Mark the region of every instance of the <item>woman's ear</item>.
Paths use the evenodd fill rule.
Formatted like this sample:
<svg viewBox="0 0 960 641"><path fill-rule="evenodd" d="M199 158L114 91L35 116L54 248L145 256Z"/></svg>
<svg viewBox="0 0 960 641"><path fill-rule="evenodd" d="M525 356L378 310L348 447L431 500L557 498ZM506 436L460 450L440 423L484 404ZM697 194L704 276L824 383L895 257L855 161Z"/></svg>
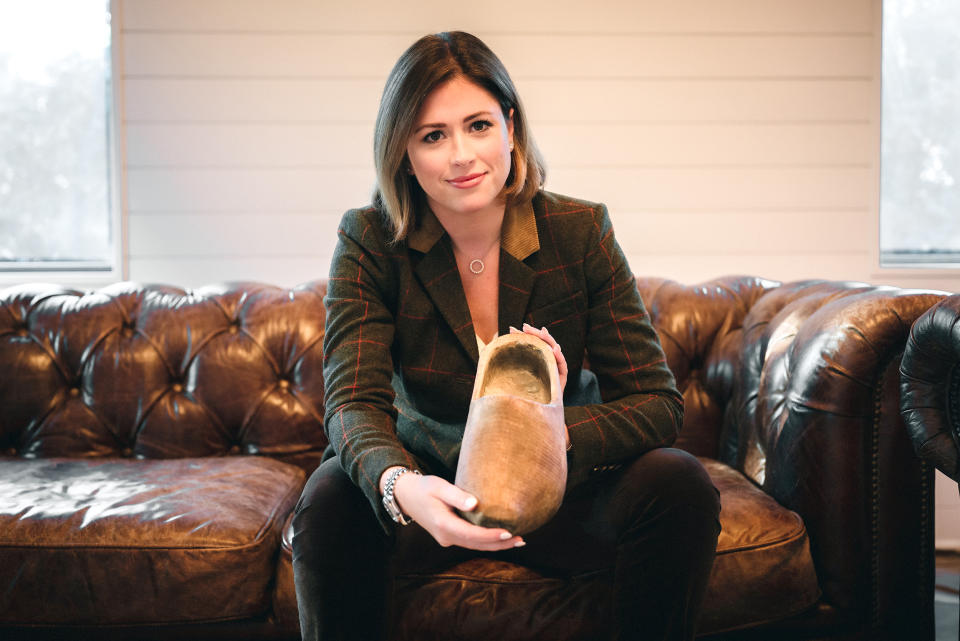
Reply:
<svg viewBox="0 0 960 641"><path fill-rule="evenodd" d="M511 108L507 116L507 122L506 122L509 144L510 150L512 151L514 147L514 125L513 118L514 110L515 109Z"/></svg>

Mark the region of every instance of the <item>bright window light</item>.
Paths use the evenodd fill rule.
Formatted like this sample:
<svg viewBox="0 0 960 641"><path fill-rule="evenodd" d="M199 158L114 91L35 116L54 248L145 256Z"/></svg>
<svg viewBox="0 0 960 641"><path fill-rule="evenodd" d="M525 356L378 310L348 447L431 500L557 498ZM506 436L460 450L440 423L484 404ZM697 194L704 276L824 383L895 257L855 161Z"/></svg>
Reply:
<svg viewBox="0 0 960 641"><path fill-rule="evenodd" d="M881 200L880 209L880 253L882 266L960 266L960 3L955 0L883 0Z"/></svg>
<svg viewBox="0 0 960 641"><path fill-rule="evenodd" d="M110 7L106 0L0 0L0 271L109 271L115 267L117 234L112 213L111 130L109 124L112 116Z"/></svg>

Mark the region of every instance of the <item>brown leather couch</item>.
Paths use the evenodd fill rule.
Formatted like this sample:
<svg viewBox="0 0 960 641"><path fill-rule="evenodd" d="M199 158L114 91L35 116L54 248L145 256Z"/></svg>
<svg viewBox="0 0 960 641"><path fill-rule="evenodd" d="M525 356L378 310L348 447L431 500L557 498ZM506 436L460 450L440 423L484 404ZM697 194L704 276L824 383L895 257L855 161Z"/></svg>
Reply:
<svg viewBox="0 0 960 641"><path fill-rule="evenodd" d="M324 281L288 290L246 282L190 290L123 283L88 293L47 285L24 285L0 292L0 638L294 638L298 635L289 538L290 515L307 475L324 449L322 358ZM660 279L637 279L687 403L679 445L702 457L721 494L723 530L701 622L702 635L715 639L932 639L932 501L930 469L912 456L898 406L899 362L911 323L943 295L837 282L778 283L751 277L729 277L689 287ZM401 576L397 584L397 639L601 639L607 626L607 572L555 577L489 559L476 559L436 574Z"/></svg>

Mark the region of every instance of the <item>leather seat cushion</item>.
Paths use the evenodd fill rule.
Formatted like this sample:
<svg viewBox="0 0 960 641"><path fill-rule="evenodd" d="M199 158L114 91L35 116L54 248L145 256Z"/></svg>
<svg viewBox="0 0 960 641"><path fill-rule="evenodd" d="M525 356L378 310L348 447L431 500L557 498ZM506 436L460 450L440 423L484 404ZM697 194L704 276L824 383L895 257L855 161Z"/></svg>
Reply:
<svg viewBox="0 0 960 641"><path fill-rule="evenodd" d="M483 638L536 639L586 639L605 638L609 619L611 569L580 575L566 581L495 559L475 558L437 574L400 576L396 587L398 640L446 639L452 629ZM737 471L713 459L700 458L721 495L721 535L700 619L700 634L755 626L796 614L814 605L820 596L804 524L797 514L784 508ZM530 606L517 608L519 602Z"/></svg>
<svg viewBox="0 0 960 641"><path fill-rule="evenodd" d="M0 621L8 624L79 624L114 625L213 621L247 617L268 611L281 530L305 483L302 469L271 459L252 456L214 458L161 460L95 459L4 460L0 466Z"/></svg>
<svg viewBox="0 0 960 641"><path fill-rule="evenodd" d="M700 458L721 496L721 520L722 529L701 615L699 631L712 632L755 626L788 617L808 609L819 600L820 591L810 551L807 531L799 515L783 507L737 470L712 459Z"/></svg>

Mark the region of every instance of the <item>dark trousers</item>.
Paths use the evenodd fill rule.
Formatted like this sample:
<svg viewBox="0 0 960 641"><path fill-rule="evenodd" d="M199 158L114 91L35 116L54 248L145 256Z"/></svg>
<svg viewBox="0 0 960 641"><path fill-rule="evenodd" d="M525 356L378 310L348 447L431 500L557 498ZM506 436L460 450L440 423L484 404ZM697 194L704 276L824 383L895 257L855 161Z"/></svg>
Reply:
<svg viewBox="0 0 960 641"><path fill-rule="evenodd" d="M719 531L719 496L698 460L684 451L664 448L650 451L617 471L603 473L569 493L555 518L538 530L524 536L526 547L486 555L558 574L613 567L613 614L611 639L692 640L714 555ZM389 638L390 588L394 574L442 569L482 553L456 547L442 548L417 524L397 528L393 536L386 535L373 514L369 502L340 468L338 458L331 458L314 471L304 490L294 518L293 564L303 640L328 641L354 639L368 641Z"/></svg>

